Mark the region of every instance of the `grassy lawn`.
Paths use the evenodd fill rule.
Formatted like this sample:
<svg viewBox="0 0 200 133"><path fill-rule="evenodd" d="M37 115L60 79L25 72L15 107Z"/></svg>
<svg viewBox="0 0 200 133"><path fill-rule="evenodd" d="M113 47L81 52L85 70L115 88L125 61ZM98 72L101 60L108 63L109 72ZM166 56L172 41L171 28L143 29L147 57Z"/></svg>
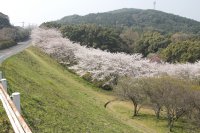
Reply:
<svg viewBox="0 0 200 133"><path fill-rule="evenodd" d="M130 125L134 125L138 127L140 129L146 129L145 133L146 132L151 133L168 133L169 131L167 125L167 120L164 116L165 111L161 113L161 117L159 120L157 119L156 118L153 110L146 107L147 108L141 108L139 115L140 116L132 117L133 111L133 107L132 103L125 101L116 101L111 103L107 106L108 109L113 111L116 116L123 120L123 119L126 120L127 124ZM183 119L176 121L175 123L173 131L173 133L198 133L200 132L200 128L195 126L188 122Z"/></svg>
<svg viewBox="0 0 200 133"><path fill-rule="evenodd" d="M2 68L5 75L8 81L8 85L10 93L17 91L21 93L21 100L22 112L23 116L29 125L33 132L37 133L46 132L67 132L78 133L82 132L89 133L104 133L102 132L109 133L114 132L118 133L139 132L131 126L127 125L122 121L118 119L109 111L105 109L103 105L107 100L106 95L102 93L100 89L94 87L74 74L70 73L48 56L34 48L31 48L17 55L12 57L3 63Z"/></svg>

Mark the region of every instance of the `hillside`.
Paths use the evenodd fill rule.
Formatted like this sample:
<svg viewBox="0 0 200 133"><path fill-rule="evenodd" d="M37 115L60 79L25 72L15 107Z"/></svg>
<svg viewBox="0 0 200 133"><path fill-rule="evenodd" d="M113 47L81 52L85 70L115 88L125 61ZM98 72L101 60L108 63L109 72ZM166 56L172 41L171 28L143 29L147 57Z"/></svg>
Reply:
<svg viewBox="0 0 200 133"><path fill-rule="evenodd" d="M10 27L11 26L9 20L8 16L0 12L0 29L4 27Z"/></svg>
<svg viewBox="0 0 200 133"><path fill-rule="evenodd" d="M3 70L7 79L8 79L10 92L19 91L21 94L22 109L22 113L28 123L33 131L37 133L48 132L70 132L74 133L87 132L103 133L114 132L119 133L138 132L118 119L107 110L103 106L108 99L100 96L105 96L98 89L93 87L89 84L78 77L70 73L61 66L59 65L53 60L43 53L39 52L36 48L31 48L9 59L3 63Z"/></svg>
<svg viewBox="0 0 200 133"><path fill-rule="evenodd" d="M3 49L16 45L18 41L19 42L27 40L29 37L29 30L27 29L25 29L21 27L16 27L10 24L9 17L0 12L0 49Z"/></svg>
<svg viewBox="0 0 200 133"><path fill-rule="evenodd" d="M199 33L200 29L200 22L183 17L176 15L163 12L155 10L146 10L127 8L123 8L125 9L121 9L113 11L101 13L98 13L94 14L94 13L83 16L75 15L63 17L63 18L57 21L58 23L63 24L87 24L87 23L100 25L109 26L115 26L120 27L125 26L132 27L144 30L148 29L153 30L151 29L156 30L164 32L177 32L196 33L194 34Z"/></svg>
<svg viewBox="0 0 200 133"><path fill-rule="evenodd" d="M50 57L35 48L30 48L15 56L14 56L4 62L1 68L8 80L9 93L17 91L21 93L21 102L22 114L25 119L34 133L53 132L63 132L76 133L85 132L106 133L110 132L121 133L135 133L139 132L150 133L164 133L168 132L167 122L164 113L159 121L155 118L153 110L146 108L142 108L138 117L132 118L132 112L133 106L131 102L123 101L116 101L109 104L105 110L104 104L109 101L115 99L115 97L111 95L111 92L106 92L97 88L75 75L71 73L60 65ZM175 123L174 132L177 133L199 132L199 129L183 119ZM9 122L5 116L5 112L0 107L0 114L1 112L0 121L6 118L7 124L8 122L6 129L0 125L0 131L7 133L10 129Z"/></svg>

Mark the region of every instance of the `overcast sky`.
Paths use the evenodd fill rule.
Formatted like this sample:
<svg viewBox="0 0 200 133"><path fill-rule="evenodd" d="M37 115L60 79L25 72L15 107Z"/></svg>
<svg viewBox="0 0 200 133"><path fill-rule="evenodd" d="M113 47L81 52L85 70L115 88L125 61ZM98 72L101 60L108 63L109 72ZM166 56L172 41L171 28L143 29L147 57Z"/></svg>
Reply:
<svg viewBox="0 0 200 133"><path fill-rule="evenodd" d="M122 8L131 8L148 9L152 9L154 0L0 0L0 12L1 12L9 16L12 24L17 25L21 25L20 21L21 22L25 22L25 25L29 24L39 24L43 22L60 19L65 16L74 14L85 15L89 13L93 13L104 12ZM156 9L162 11L182 16L196 20L200 22L200 0L156 0Z"/></svg>

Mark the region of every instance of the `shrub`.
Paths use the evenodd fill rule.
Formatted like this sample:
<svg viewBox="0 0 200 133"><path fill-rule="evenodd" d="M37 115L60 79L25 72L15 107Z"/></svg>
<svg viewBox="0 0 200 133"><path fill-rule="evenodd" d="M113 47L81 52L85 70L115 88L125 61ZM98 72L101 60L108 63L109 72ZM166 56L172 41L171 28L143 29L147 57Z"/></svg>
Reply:
<svg viewBox="0 0 200 133"><path fill-rule="evenodd" d="M15 41L11 40L0 40L0 49L3 49L8 48L17 44Z"/></svg>

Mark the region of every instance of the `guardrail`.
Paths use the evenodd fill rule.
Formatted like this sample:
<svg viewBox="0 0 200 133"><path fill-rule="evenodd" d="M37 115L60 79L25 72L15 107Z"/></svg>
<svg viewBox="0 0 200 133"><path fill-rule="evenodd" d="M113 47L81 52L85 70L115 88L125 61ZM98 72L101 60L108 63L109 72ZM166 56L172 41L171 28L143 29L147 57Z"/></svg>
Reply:
<svg viewBox="0 0 200 133"><path fill-rule="evenodd" d="M20 93L17 92L12 94L12 101L11 99L7 92L7 83L6 79L1 79L0 90L0 100L2 101L3 105L4 108L6 112L12 126L15 133L32 133L30 129L23 118L20 113L21 112L20 105ZM1 72L0 74L0 78L2 78Z"/></svg>

